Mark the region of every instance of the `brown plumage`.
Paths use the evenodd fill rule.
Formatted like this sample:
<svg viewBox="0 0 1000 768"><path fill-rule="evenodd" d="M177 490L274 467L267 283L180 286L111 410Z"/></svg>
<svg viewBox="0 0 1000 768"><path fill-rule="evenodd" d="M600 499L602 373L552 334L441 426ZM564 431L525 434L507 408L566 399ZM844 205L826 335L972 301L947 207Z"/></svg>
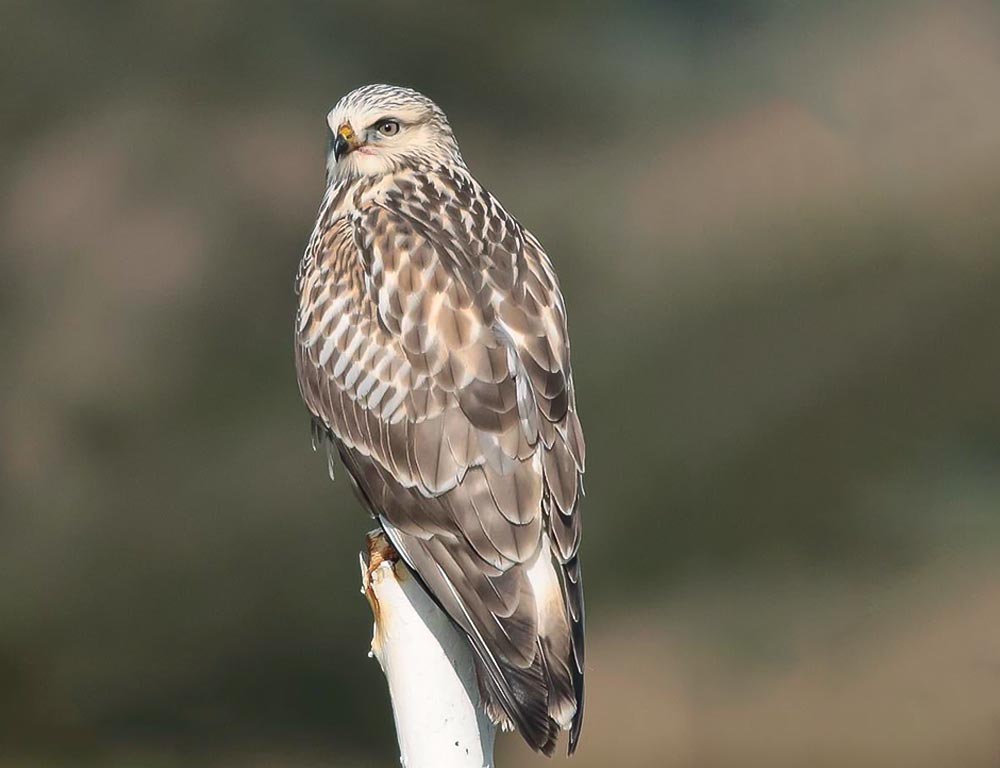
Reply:
<svg viewBox="0 0 1000 768"><path fill-rule="evenodd" d="M564 304L551 264L538 242L468 173L443 113L429 99L407 89L370 85L345 96L328 118L333 138L327 191L299 271L295 356L300 389L319 431L342 459L361 499L434 598L470 639L479 659L482 685L491 714L501 723L516 725L531 747L552 754L559 728L570 729L570 752L577 746L583 714L584 620L579 555L584 439L576 411Z"/></svg>

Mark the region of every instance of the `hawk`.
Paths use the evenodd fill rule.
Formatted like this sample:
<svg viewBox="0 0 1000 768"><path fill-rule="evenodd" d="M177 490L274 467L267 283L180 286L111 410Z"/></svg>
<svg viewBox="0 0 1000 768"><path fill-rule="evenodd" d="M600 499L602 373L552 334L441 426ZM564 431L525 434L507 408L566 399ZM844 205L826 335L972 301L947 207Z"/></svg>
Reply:
<svg viewBox="0 0 1000 768"><path fill-rule="evenodd" d="M296 367L299 389L313 417L314 430L343 461L358 495L412 571L473 645L487 711L501 726L518 729L530 746L551 756L560 729L569 730L569 753L576 749L582 724L584 676L584 611L579 553L585 446L575 402L565 308L553 267L539 242L469 172L445 114L433 101L412 89L371 84L348 93L327 116L330 133L326 190L297 275Z"/></svg>

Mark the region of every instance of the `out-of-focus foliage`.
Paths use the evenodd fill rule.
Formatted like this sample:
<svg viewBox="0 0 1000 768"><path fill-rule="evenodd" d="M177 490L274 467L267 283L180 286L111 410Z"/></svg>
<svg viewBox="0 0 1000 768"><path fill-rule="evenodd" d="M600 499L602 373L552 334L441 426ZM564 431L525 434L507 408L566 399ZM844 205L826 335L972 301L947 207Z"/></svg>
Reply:
<svg viewBox="0 0 1000 768"><path fill-rule="evenodd" d="M375 80L416 86L446 108L472 170L541 238L556 262L569 306L578 397L589 444L585 547L591 640L589 721L575 766L994 765L1000 740L1000 520L1000 14L987 2L792 3L775 0L646 3L276 3L214 2L8 3L0 10L0 360L0 765L389 766L396 759L383 681L365 655L369 620L355 560L367 522L342 478L330 485L322 457L312 453L291 363L292 279L323 188L324 113L347 89ZM505 738L500 764L538 764Z"/></svg>

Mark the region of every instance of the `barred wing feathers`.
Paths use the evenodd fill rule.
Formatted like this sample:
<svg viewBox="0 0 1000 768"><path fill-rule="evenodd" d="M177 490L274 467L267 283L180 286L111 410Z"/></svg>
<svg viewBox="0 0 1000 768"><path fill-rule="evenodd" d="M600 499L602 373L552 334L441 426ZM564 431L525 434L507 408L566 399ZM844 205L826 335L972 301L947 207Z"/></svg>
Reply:
<svg viewBox="0 0 1000 768"><path fill-rule="evenodd" d="M316 229L299 283L301 297L296 356L300 387L311 412L334 440L361 497L410 565L451 618L469 635L480 661L487 694L496 717L514 722L532 746L551 754L559 727L571 727L571 751L576 745L583 712L583 607L578 558L584 443L575 408L564 308L550 263L535 239L469 178L424 176L402 181L341 216L334 201Z"/></svg>

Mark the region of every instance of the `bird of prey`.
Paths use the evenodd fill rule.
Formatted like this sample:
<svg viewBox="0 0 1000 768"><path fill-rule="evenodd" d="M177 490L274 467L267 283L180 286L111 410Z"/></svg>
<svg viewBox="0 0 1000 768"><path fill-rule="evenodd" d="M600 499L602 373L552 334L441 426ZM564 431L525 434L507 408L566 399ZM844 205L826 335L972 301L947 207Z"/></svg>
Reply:
<svg viewBox="0 0 1000 768"><path fill-rule="evenodd" d="M316 431L340 457L362 501L411 570L472 644L487 712L503 727L516 727L532 748L552 755L560 729L569 730L569 753L577 747L583 716L584 612L579 554L585 444L576 409L565 308L552 265L538 241L469 172L444 112L426 96L404 87L368 85L346 94L327 116L330 138L326 190L298 273L295 354L298 383Z"/></svg>

